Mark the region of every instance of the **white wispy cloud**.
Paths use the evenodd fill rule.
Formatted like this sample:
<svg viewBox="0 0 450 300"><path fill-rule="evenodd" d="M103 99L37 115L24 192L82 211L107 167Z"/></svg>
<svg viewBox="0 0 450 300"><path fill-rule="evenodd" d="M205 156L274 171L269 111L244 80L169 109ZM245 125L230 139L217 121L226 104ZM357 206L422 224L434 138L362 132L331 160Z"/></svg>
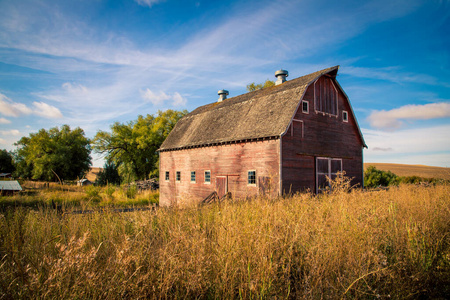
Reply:
<svg viewBox="0 0 450 300"><path fill-rule="evenodd" d="M154 105L156 106L160 106L164 104L164 103L168 101L174 106L185 106L187 102L188 101L184 98L177 92L171 95L164 93L166 92L160 91L156 93L147 88L146 90L142 91L141 90L141 94L142 98L150 102Z"/></svg>
<svg viewBox="0 0 450 300"><path fill-rule="evenodd" d="M28 115L32 113L32 110L29 108L24 104L20 103L16 103L14 102L6 96L0 93L0 113L6 116L17 117L21 115Z"/></svg>
<svg viewBox="0 0 450 300"><path fill-rule="evenodd" d="M139 5L151 7L155 4L163 2L165 2L165 0L135 0Z"/></svg>
<svg viewBox="0 0 450 300"><path fill-rule="evenodd" d="M450 132L450 125L443 125L430 127L400 130L393 132L389 132L362 128L362 132L369 148L364 151L364 160L368 162L391 162L415 164L424 164L442 166L450 166L450 141L448 138L448 132Z"/></svg>
<svg viewBox="0 0 450 300"><path fill-rule="evenodd" d="M355 67L351 66L347 66L341 70L341 74L347 74L356 77L375 79L377 79L399 83L420 83L432 85L436 85L440 83L436 78L427 74L424 74L409 72L402 71L400 67L396 66L385 67L377 68Z"/></svg>
<svg viewBox="0 0 450 300"><path fill-rule="evenodd" d="M87 87L77 83L73 83L67 82L62 85L63 90L64 88L68 93L73 94L80 95L84 95L88 93L88 91Z"/></svg>
<svg viewBox="0 0 450 300"><path fill-rule="evenodd" d="M9 124L12 122L9 120L4 118L0 118L0 124Z"/></svg>
<svg viewBox="0 0 450 300"><path fill-rule="evenodd" d="M422 105L406 105L396 109L388 110L374 111L369 115L368 120L371 126L375 128L394 130L400 128L403 124L402 120L424 120L440 118L446 118L450 117L450 102L445 102L441 103L433 103Z"/></svg>
<svg viewBox="0 0 450 300"><path fill-rule="evenodd" d="M13 130L0 130L0 134L5 135L19 136L20 135L20 131L15 129L11 129Z"/></svg>
<svg viewBox="0 0 450 300"><path fill-rule="evenodd" d="M46 118L53 118L51 119L58 118L62 118L63 116L59 109L46 103L42 102L33 102L33 106L36 108L32 111L37 115Z"/></svg>
<svg viewBox="0 0 450 300"><path fill-rule="evenodd" d="M7 116L15 117L19 117L23 115L30 115L32 114L46 118L61 118L62 115L59 109L46 103L42 102L33 102L33 103L31 108L26 105L22 103L17 103L13 101L4 95L0 93L0 114ZM3 119L7 121L9 120Z"/></svg>

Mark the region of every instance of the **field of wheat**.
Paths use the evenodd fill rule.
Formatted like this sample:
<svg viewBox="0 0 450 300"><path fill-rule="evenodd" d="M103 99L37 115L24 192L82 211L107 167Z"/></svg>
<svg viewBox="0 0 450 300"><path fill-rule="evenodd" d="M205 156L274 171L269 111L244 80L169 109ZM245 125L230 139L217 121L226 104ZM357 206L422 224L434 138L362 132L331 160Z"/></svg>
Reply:
<svg viewBox="0 0 450 300"><path fill-rule="evenodd" d="M369 166L373 166L380 170L385 171L389 171L399 176L416 176L426 178L437 178L446 180L450 180L450 168L446 167L437 167L422 165L394 164L396 163L364 163L364 170L366 170Z"/></svg>
<svg viewBox="0 0 450 300"><path fill-rule="evenodd" d="M62 214L46 208L34 209L20 207L7 209L0 216L0 299L35 298L81 299L92 298L122 299L155 298L262 298L352 298L402 298L438 298L445 299L450 293L450 185L440 185L425 187L402 185L386 191L337 190L330 194L317 196L302 194L287 198L267 199L235 200L209 205L126 213L100 212L88 214Z"/></svg>

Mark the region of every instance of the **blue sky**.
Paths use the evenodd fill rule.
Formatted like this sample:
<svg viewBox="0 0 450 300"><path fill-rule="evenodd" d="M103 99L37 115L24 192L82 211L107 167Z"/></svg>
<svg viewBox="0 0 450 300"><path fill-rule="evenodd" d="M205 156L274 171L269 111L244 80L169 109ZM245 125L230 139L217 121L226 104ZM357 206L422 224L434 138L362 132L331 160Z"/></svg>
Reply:
<svg viewBox="0 0 450 300"><path fill-rule="evenodd" d="M274 72L281 68L288 70L291 79L331 66L340 65L338 81L349 97L369 149L364 152L364 161L435 165L450 168L450 0L331 1L311 0L296 1L130 0L116 1L96 0L58 1L50 0L20 1L0 0L0 149L13 150L15 141L36 131L66 124L84 129L88 137L93 137L98 130L108 130L113 121L126 122L136 119L138 115L152 114L169 108L192 110L199 106L216 101L218 89L228 89L231 97L244 93L248 83L275 79ZM102 166L102 160L94 160L94 166Z"/></svg>

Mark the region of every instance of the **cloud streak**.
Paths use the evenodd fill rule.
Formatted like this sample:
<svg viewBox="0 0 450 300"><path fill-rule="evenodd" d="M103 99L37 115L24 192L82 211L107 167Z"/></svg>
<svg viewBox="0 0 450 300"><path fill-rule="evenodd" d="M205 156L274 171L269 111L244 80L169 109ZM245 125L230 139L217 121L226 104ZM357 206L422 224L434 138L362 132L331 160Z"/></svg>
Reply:
<svg viewBox="0 0 450 300"><path fill-rule="evenodd" d="M4 118L0 118L0 124L9 124L12 122L9 120Z"/></svg>
<svg viewBox="0 0 450 300"><path fill-rule="evenodd" d="M165 2L165 0L135 0L139 5L144 6L152 7L153 5L163 2Z"/></svg>
<svg viewBox="0 0 450 300"><path fill-rule="evenodd" d="M368 162L391 162L415 164L420 164L440 166L450 166L450 141L448 138L448 132L450 132L450 125L443 125L439 126L429 127L424 128L399 130L394 132L389 132L362 128L362 130L368 149L364 151L364 160Z"/></svg>
<svg viewBox="0 0 450 300"><path fill-rule="evenodd" d="M394 130L400 128L403 124L402 120L425 120L450 117L450 102L444 102L442 103L434 103L422 105L407 105L394 109L388 111L384 110L372 112L367 119L372 127L381 129Z"/></svg>
<svg viewBox="0 0 450 300"><path fill-rule="evenodd" d="M52 119L57 118L62 118L63 116L59 109L46 103L42 102L33 102L32 105L33 107L31 108L26 105L22 103L18 103L14 102L10 99L4 95L0 93L0 113L6 116L15 117L19 117L25 115L29 115L33 114L44 118L48 118ZM8 121L2 117L4 123Z"/></svg>
<svg viewBox="0 0 450 300"><path fill-rule="evenodd" d="M156 106L160 106L167 102L169 102L174 106L185 106L187 102L187 100L181 96L178 92L176 92L172 95L166 94L165 92L161 91L157 93L154 92L147 88L146 90L142 91L141 90L141 94L142 98L150 102L154 105Z"/></svg>

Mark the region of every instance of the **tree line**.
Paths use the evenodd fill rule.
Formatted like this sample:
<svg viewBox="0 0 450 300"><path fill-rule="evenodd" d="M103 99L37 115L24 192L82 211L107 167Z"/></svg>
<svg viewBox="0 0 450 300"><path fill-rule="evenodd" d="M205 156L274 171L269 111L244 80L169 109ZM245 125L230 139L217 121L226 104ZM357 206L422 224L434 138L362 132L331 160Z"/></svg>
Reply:
<svg viewBox="0 0 450 300"><path fill-rule="evenodd" d="M22 138L15 143L16 149L10 152L4 150L0 150L0 173L12 173L16 177L28 179L49 181L68 180L75 180L84 177L91 167L92 161L91 152L100 153L105 159L105 165L98 177L100 183L119 183L124 181L128 182L159 176L158 150L162 143L180 118L187 114L187 111L165 110L167 111L158 111L156 115L138 116L137 120L124 123L116 122L110 126L110 131L98 131L93 139L86 137L83 129L79 128L71 129L69 125L64 125L59 128L55 127L48 130L43 129Z"/></svg>

